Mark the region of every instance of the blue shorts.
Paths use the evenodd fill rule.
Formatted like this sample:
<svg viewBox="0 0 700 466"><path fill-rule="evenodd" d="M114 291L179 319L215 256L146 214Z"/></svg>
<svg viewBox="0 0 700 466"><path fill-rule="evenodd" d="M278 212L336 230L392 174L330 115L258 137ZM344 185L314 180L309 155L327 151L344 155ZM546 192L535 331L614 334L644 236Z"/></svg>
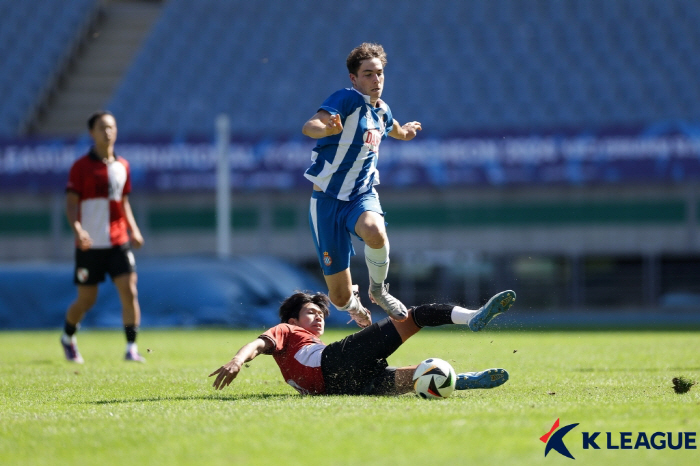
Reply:
<svg viewBox="0 0 700 466"><path fill-rule="evenodd" d="M318 191L313 191L310 203L309 222L321 267L325 275L331 275L349 268L351 256L355 254L351 238L351 234L362 240L355 232L355 226L362 213L369 211L384 215L376 192L370 191L351 201L342 201Z"/></svg>

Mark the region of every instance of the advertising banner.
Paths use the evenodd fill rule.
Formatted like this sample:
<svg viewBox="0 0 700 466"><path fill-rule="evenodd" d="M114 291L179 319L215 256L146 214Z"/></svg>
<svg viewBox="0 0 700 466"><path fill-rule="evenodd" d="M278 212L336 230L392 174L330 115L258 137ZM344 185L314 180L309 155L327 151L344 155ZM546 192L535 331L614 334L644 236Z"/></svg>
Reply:
<svg viewBox="0 0 700 466"><path fill-rule="evenodd" d="M687 126L682 130L664 131L647 128L643 130L539 135L475 135L446 139L417 138L409 142L386 139L380 144L378 166L382 187L405 187L422 186L444 188L462 186L575 185L630 183L673 183L700 179L700 127ZM130 162L134 188L143 191L167 192L174 191L209 191L215 189L217 152L215 142L156 142L140 143L119 140L115 149ZM234 142L229 145L229 158L233 190L283 190L308 188L309 182L302 176L309 164L314 141L307 139L277 141ZM0 192L46 192L64 189L71 163L89 149L87 142L25 141L0 142Z"/></svg>

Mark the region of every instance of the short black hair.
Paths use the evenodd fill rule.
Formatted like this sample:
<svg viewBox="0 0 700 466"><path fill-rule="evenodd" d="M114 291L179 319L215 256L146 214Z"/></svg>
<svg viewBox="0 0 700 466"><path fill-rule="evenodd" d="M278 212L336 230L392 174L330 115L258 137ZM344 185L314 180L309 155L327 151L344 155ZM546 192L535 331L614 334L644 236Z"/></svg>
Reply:
<svg viewBox="0 0 700 466"><path fill-rule="evenodd" d="M110 112L105 110L101 110L93 113L89 118L87 122L88 129L91 130L93 129L96 121L103 116L108 115L113 117L113 114Z"/></svg>
<svg viewBox="0 0 700 466"><path fill-rule="evenodd" d="M279 315L282 323L288 323L289 320L293 318L298 320L300 311L305 304L312 303L318 306L323 311L324 319L328 317L330 311L329 310L330 300L326 294L318 292L313 294L308 292L297 291L282 302L279 309Z"/></svg>

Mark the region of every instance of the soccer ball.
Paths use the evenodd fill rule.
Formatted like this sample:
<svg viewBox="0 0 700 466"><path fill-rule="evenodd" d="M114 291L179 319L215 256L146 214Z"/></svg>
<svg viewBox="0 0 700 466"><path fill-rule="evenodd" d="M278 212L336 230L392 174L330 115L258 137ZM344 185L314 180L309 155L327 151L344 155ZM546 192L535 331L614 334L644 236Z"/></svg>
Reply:
<svg viewBox="0 0 700 466"><path fill-rule="evenodd" d="M430 358L422 362L417 368L413 376L414 389L417 395L424 399L440 399L449 397L455 389L456 379L455 371L449 363L441 359L435 358Z"/></svg>

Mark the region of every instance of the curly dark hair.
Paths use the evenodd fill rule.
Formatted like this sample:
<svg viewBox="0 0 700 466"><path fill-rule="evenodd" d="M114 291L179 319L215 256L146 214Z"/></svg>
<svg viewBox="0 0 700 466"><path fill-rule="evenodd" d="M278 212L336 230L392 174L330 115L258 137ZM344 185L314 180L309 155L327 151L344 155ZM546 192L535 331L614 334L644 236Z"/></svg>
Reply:
<svg viewBox="0 0 700 466"><path fill-rule="evenodd" d="M287 323L291 318L298 319L299 317L299 312L305 304L312 303L318 306L323 311L324 319L328 317L330 311L329 310L330 300L326 294L318 292L314 294L306 292L297 291L282 302L279 309L279 315L282 323Z"/></svg>
<svg viewBox="0 0 700 466"><path fill-rule="evenodd" d="M364 42L351 51L346 60L346 65L349 73L356 75L363 60L374 58L378 58L381 62L383 67L387 65L387 57L383 48L380 44Z"/></svg>

